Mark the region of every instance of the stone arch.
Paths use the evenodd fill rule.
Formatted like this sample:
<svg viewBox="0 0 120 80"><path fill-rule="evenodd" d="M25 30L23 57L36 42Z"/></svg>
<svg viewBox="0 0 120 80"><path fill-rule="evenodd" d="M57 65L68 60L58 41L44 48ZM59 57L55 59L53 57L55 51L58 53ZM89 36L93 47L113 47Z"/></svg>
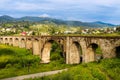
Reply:
<svg viewBox="0 0 120 80"><path fill-rule="evenodd" d="M70 47L70 57L69 55L70 59L70 64L78 64L82 62L83 60L82 51L81 44L80 46L79 42L73 42Z"/></svg>
<svg viewBox="0 0 120 80"><path fill-rule="evenodd" d="M0 43L4 43L3 38L0 38Z"/></svg>
<svg viewBox="0 0 120 80"><path fill-rule="evenodd" d="M15 38L14 41L14 46L18 47L19 45L19 38Z"/></svg>
<svg viewBox="0 0 120 80"><path fill-rule="evenodd" d="M8 45L10 44L7 42L9 42L7 37L6 39L5 37L5 44Z"/></svg>
<svg viewBox="0 0 120 80"><path fill-rule="evenodd" d="M55 42L60 45L57 41L53 40L49 40L45 42L41 51L41 63L49 63L50 61L51 50L52 48L52 43Z"/></svg>
<svg viewBox="0 0 120 80"><path fill-rule="evenodd" d="M87 60L88 62L92 61L96 61L97 59L97 61L101 59L102 59L103 55L102 57L102 51L100 47L97 43L92 43L88 46L87 50L87 54L86 57L87 55Z"/></svg>
<svg viewBox="0 0 120 80"><path fill-rule="evenodd" d="M120 58L120 40L118 39L113 41L115 42L113 43L112 43L110 47L111 47L111 50L108 50L110 54L106 56L108 56L108 58L114 58L115 57ZM110 49L110 48L109 47L109 49Z"/></svg>
<svg viewBox="0 0 120 80"><path fill-rule="evenodd" d="M23 38L21 38L20 45L19 43L20 48L25 48L25 39Z"/></svg>

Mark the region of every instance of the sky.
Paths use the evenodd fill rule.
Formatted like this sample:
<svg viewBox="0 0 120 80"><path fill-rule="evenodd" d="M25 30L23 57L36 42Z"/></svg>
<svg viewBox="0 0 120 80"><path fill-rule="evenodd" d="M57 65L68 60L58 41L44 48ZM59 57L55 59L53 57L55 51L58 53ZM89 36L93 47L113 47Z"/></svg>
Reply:
<svg viewBox="0 0 120 80"><path fill-rule="evenodd" d="M75 20L85 22L89 22L100 21L115 24L120 24L120 0L0 0L0 15L8 15L17 18L25 16L33 16L46 17L50 17L59 19L68 20Z"/></svg>

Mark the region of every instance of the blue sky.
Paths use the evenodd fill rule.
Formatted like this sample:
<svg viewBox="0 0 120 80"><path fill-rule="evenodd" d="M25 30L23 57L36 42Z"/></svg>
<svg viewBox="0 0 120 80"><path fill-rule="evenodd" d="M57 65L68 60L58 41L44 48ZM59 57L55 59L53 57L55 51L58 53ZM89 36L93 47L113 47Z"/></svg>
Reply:
<svg viewBox="0 0 120 80"><path fill-rule="evenodd" d="M77 20L85 22L101 21L116 24L120 24L120 0L0 0L0 15L9 15L13 17L33 16L48 17L56 18L66 20Z"/></svg>

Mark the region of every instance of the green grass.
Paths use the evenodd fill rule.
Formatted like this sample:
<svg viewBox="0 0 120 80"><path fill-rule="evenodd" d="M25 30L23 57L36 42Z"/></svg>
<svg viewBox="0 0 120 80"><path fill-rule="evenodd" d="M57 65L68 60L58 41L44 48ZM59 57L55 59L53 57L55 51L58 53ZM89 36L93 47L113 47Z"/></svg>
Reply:
<svg viewBox="0 0 120 80"><path fill-rule="evenodd" d="M32 52L25 49L21 49L17 47L15 47L4 45L0 45L0 79L9 77L18 76L22 75L35 73L49 71L61 69L69 67L71 67L71 65L68 65L63 63L62 64L60 60L55 60L54 62L54 60L48 64L40 64L40 58L38 56L32 55Z"/></svg>
<svg viewBox="0 0 120 80"><path fill-rule="evenodd" d="M120 59L116 58L112 59L107 59L101 60L101 61L100 63L94 62L89 63L85 63L75 66L71 68L69 68L69 70L65 72L65 71L61 73L55 75L43 77L41 78L27 79L28 80L120 80L120 75L119 77L120 71Z"/></svg>

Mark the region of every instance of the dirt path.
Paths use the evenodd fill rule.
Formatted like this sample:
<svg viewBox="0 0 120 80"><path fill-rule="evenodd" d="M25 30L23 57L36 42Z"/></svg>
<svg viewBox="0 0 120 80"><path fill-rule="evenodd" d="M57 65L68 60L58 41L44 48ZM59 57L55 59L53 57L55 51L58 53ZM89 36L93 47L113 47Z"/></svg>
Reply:
<svg viewBox="0 0 120 80"><path fill-rule="evenodd" d="M67 71L67 69L61 69L63 70L58 70L54 71L44 72L33 74L26 75L15 77L2 79L0 80L23 80L29 78L41 77L50 75L59 73L63 71Z"/></svg>

